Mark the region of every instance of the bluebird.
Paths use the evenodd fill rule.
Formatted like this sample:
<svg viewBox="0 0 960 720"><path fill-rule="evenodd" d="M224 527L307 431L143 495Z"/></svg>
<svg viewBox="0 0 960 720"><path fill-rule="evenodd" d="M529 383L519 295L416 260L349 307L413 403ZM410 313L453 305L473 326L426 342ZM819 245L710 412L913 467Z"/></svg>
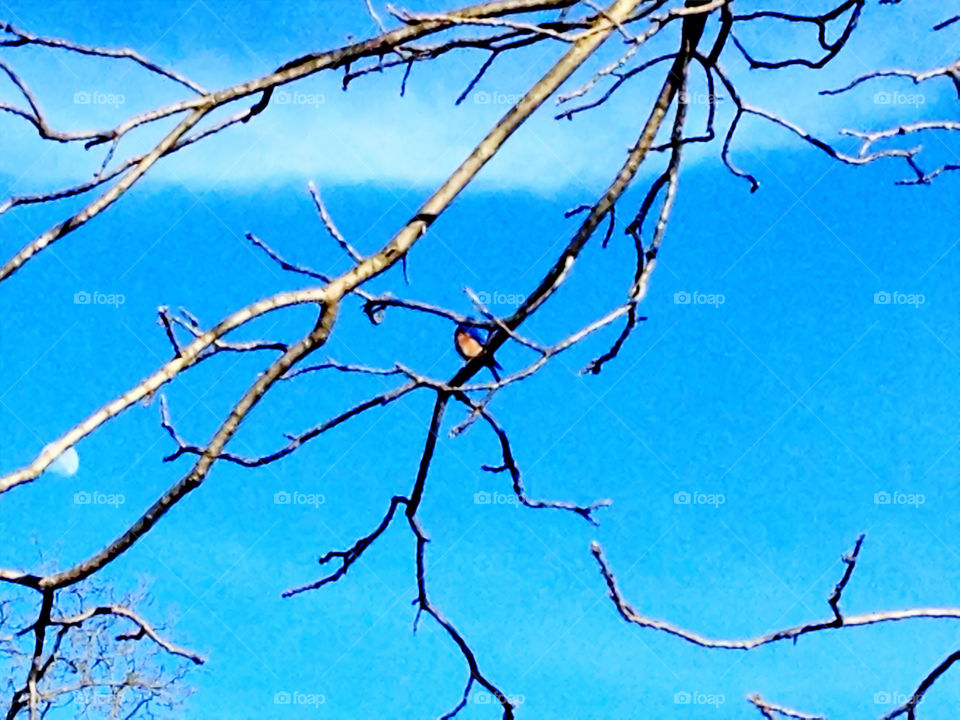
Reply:
<svg viewBox="0 0 960 720"><path fill-rule="evenodd" d="M457 327L454 334L455 347L459 355L468 361L475 358L485 351L486 341L476 327L461 322ZM500 377L497 370L502 368L492 356L487 361L487 365L490 369L495 379L499 381Z"/></svg>

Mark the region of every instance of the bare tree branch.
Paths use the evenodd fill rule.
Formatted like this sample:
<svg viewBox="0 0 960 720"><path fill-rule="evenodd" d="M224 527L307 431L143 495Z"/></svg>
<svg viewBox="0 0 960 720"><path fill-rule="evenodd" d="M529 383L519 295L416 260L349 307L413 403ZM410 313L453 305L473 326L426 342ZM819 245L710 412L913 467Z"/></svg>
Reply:
<svg viewBox="0 0 960 720"><path fill-rule="evenodd" d="M203 664L204 660L197 654L177 646L162 638L156 631L153 626L129 608L119 605L103 605L89 608L81 613L67 617L60 617L50 618L49 624L66 627L79 625L92 617L104 615L112 615L128 619L138 626L137 633L118 636L118 639L133 640L146 636L168 653L185 658L198 665Z"/></svg>
<svg viewBox="0 0 960 720"><path fill-rule="evenodd" d="M692 644L707 648L735 650L750 650L784 640L796 640L803 635L822 631L923 618L932 619L960 619L960 608L912 608L901 610L875 612L866 614L842 616L837 605L855 562L854 554L843 557L847 567L845 573L830 598L830 604L836 615L832 619L812 622L741 640L713 639L664 621L645 617L624 599L600 545L594 541L590 549L596 559L608 588L611 597L618 611L627 622L643 627L662 631ZM859 552L860 538L854 552Z"/></svg>
<svg viewBox="0 0 960 720"><path fill-rule="evenodd" d="M753 694L748 699L759 711L767 720L777 720L778 717L790 718L794 720L826 720L822 716L812 715L808 714L782 706L777 705L767 702L758 694Z"/></svg>
<svg viewBox="0 0 960 720"><path fill-rule="evenodd" d="M61 39L40 37L16 28L9 24L3 24L1 30L12 38L0 40L0 47L19 47L29 45L35 45L62 49L82 55L129 59L149 71L172 80L177 83L186 87L199 95L203 95L207 92L203 88L179 73L156 64L134 50L125 48L120 50L82 45Z"/></svg>

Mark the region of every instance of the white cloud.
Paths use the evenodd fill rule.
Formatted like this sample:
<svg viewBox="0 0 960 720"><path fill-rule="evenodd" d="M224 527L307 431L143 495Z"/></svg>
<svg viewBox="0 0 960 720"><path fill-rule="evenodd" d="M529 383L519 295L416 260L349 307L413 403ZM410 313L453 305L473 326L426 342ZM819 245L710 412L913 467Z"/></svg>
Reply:
<svg viewBox="0 0 960 720"><path fill-rule="evenodd" d="M496 63L459 108L452 103L475 71L480 58L469 54L453 56L429 68L417 66L407 84L406 98L399 98L400 69L364 77L342 92L338 74L320 74L279 89L267 111L252 121L164 160L149 176L163 181L202 185L313 178L322 184L378 183L431 186L445 179L517 97L538 78L554 56L539 49ZM777 71L749 71L731 47L724 59L745 100L779 114L848 150L853 144L836 133L843 127L872 127L891 124L898 118L938 113L937 103L953 102L949 83L932 83L916 88L897 80L868 83L848 95L824 99L816 91L842 85L863 72L886 66L925 67L955 55L949 40L936 34L912 44L885 30L889 12L869 12L841 57L820 72L796 67ZM566 187L601 186L615 172L636 136L665 71L657 68L625 85L607 104L571 123L552 121L556 108L551 100L516 134L480 177L478 182L503 189L520 188L548 191ZM58 66L20 55L18 68L31 77L55 126L62 128L105 126L179 96L166 84L134 84L122 67L107 77L65 77ZM83 181L98 166L106 147L85 151L81 147L46 144L20 118L0 117L0 128L8 141L0 171L9 175L10 191L27 192ZM743 38L759 58L777 57L786 52L816 52L815 34L787 23L760 23ZM176 66L185 71L211 64L210 87L223 86L263 70L231 64L246 55L177 58ZM805 147L799 139L762 121L747 120L738 140L754 150L797 150ZM131 134L119 149L117 158L148 150L173 124L169 121ZM564 88L574 87L622 50L612 43ZM877 101L878 91L922 93L923 106ZM927 35L936 7L910 15L912 29ZM718 130L723 131L734 109L728 98L719 107ZM699 132L705 108L701 104L691 109L690 127ZM0 99L23 104L15 89L0 83ZM652 56L674 41L666 35L645 49ZM691 91L705 96L706 88L700 73L695 71ZM715 162L720 140L705 153L691 153L693 161L706 156ZM236 104L217 117L238 111ZM122 97L122 104L106 102Z"/></svg>

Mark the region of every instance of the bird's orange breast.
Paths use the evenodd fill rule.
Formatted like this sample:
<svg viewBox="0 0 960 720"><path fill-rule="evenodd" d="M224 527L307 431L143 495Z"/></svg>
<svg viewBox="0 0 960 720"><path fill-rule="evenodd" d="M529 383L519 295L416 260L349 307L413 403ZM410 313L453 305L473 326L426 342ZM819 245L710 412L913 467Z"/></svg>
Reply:
<svg viewBox="0 0 960 720"><path fill-rule="evenodd" d="M456 339L458 348L463 356L471 359L481 354L484 348L483 345L467 333L457 333Z"/></svg>

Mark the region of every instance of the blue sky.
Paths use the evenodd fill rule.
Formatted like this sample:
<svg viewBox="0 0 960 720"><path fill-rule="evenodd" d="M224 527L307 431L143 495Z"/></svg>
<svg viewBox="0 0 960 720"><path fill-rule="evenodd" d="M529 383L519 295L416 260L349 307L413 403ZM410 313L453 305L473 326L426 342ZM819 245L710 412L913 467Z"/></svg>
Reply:
<svg viewBox="0 0 960 720"><path fill-rule="evenodd" d="M747 693L834 718L880 716L958 645L957 624L930 620L824 634L744 654L704 650L623 623L607 599L588 544L600 540L627 596L641 611L716 637L741 637L828 616L827 597L858 534L868 535L843 605L848 613L913 606L958 606L958 518L960 324L957 179L947 175L931 188L896 187L900 166L844 167L763 124L751 123L736 145L737 159L763 182L756 194L718 165L715 145L690 160L640 326L619 358L596 378L577 371L613 338L611 330L498 397L492 409L510 434L530 495L583 501L612 497L598 529L565 514L476 502L476 492L509 494L508 479L479 470L499 458L496 439L481 427L439 444L420 517L430 535L429 584L434 601L467 637L488 677L521 702L518 718L755 717ZM272 108L255 122L164 163L114 208L33 261L0 289L0 472L25 464L52 439L165 362L170 352L154 316L157 305L186 306L207 325L252 300L302 284L253 252L242 233L254 231L287 256L331 273L348 267L316 222L305 183L315 179L344 233L364 252L380 247L506 107L452 102L479 59L415 70L406 99L395 98L400 75L369 78L342 94L335 76L302 84L323 103ZM413 636L413 542L402 526L390 530L340 583L287 601L279 593L318 576L317 557L370 531L414 476L432 401L426 393L358 418L269 468L248 471L222 464L150 534L103 574L122 589L143 577L155 598L148 615L167 620L169 635L207 656L185 714L205 718L435 717L457 702L467 671L454 646L427 620ZM393 271L376 286L470 312L463 286L503 298L498 313L532 289L576 226L562 211L598 195L634 135L652 83L639 83L602 111L569 124L538 117L417 245L410 259L411 287ZM336 1L307 7L174 2L119 11L102 3L0 3L0 17L33 31L103 45L131 45L214 88L265 72L290 57L374 31L359 2ZM136 408L81 443L79 472L14 490L0 501L1 565L35 567L38 550L65 567L111 540L188 467L160 463L170 448L154 405ZM871 6L844 59L820 77L797 71L775 80L728 63L754 99L825 132L841 127L880 127L915 108L877 108L873 87L822 105L815 93L879 65L931 66L947 61L954 36L928 35L939 14L928 5ZM130 69L84 61L67 70L56 53L15 50L4 54L35 87L59 126L86 126L180 95ZM353 303L321 356L385 367L397 360L441 378L459 367L447 322L393 312L375 329ZM232 449L252 455L386 387L382 379L315 376L276 388L240 430ZM591 244L562 292L524 328L536 340L554 341L620 301L632 277L631 244L618 233L607 250ZM268 359L222 357L193 369L165 389L181 434L199 443L207 437ZM100 160L35 140L11 118L2 118L2 197L81 177ZM74 205L19 209L0 217L0 246L7 257ZM557 53L540 50L500 69L480 90L508 95L529 86ZM241 335L294 338L312 323L312 310L298 309L258 321ZM960 699L960 683L948 674L921 705L921 717L940 717ZM955 113L950 87L924 86L922 115ZM76 92L122 93L121 107L75 106ZM122 305L74 304L77 292L124 296ZM123 495L117 505L76 504L77 492ZM323 496L314 505L277 505L278 491ZM477 693L461 717L499 717ZM724 497L720 505L676 503L678 492ZM877 504L877 492L916 497L915 504ZM514 369L530 357L507 347L498 360ZM932 142L933 157L951 160L958 147ZM276 693L299 693L305 705L277 705ZM640 183L623 201L634 207L644 192ZM757 41L775 50L782 40L772 33Z"/></svg>

